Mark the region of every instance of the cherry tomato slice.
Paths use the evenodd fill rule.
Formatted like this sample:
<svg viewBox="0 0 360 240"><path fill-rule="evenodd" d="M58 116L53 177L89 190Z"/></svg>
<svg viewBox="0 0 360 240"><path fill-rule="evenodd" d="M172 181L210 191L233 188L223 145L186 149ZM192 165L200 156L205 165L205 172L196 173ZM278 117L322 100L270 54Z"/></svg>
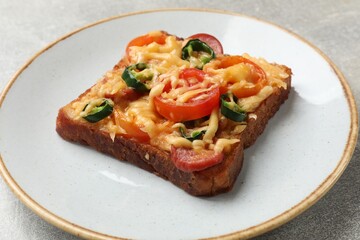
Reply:
<svg viewBox="0 0 360 240"><path fill-rule="evenodd" d="M221 61L217 68L227 68L240 63L247 64L251 66L252 72L250 76L248 77L247 81L248 83L243 85L240 87L236 87L230 88L234 95L238 98L244 98L252 96L257 94L263 87L266 83L267 79L266 74L262 68L250 60L241 56L224 56L224 57L217 58ZM223 87L222 89L222 93L224 91Z"/></svg>
<svg viewBox="0 0 360 240"><path fill-rule="evenodd" d="M216 55L217 54L223 54L223 48L221 42L215 37L209 34L203 33L200 33L193 35L188 38L194 39L198 39L201 41L205 42L206 44L212 48Z"/></svg>
<svg viewBox="0 0 360 240"><path fill-rule="evenodd" d="M182 79L187 80L189 81L190 87L191 86L196 84L194 81L194 83L188 80L196 79L198 81L196 82L201 82L204 80L205 74L203 71L196 68L184 68L179 74L179 78Z"/></svg>
<svg viewBox="0 0 360 240"><path fill-rule="evenodd" d="M165 44L165 42L167 35L165 32L162 32L162 33L158 35L154 35L148 34L137 37L131 40L128 44L126 48L126 55L129 56L130 48L130 47L135 46L143 46L148 45L154 42L155 42L162 45L163 44Z"/></svg>
<svg viewBox="0 0 360 240"><path fill-rule="evenodd" d="M187 102L179 104L177 104L174 100L166 99L160 96L155 96L154 101L155 107L158 113L167 119L176 122L186 121L198 119L211 114L212 110L217 107L218 107L219 103L220 94L219 87L215 87L204 93L205 98L197 99L191 99ZM202 82L206 74L201 70L193 68L186 68L179 73L179 78L187 81L188 86L192 86L197 83ZM164 89L165 92L169 92L171 89L171 84L167 84Z"/></svg>
<svg viewBox="0 0 360 240"><path fill-rule="evenodd" d="M179 122L193 120L201 118L210 115L214 108L218 107L219 103L220 94L219 87L216 87L209 91L206 98L199 100L191 100L182 104L177 104L173 101L170 101L160 96L155 96L154 101L155 107L158 113L167 119L175 122Z"/></svg>
<svg viewBox="0 0 360 240"><path fill-rule="evenodd" d="M140 127L135 124L135 123L127 121L124 115L121 111L114 109L114 115L116 124L118 125L126 131L127 133L123 135L124 137L129 138L133 138L139 141L140 142L149 142L150 138L148 134L140 129Z"/></svg>
<svg viewBox="0 0 360 240"><path fill-rule="evenodd" d="M182 79L186 80L188 85L190 87L200 82L202 82L205 76L205 74L203 71L196 68L186 68L182 70L181 70L179 74L179 78ZM172 89L170 81L168 84L166 84L163 90L164 92L168 92Z"/></svg>
<svg viewBox="0 0 360 240"><path fill-rule="evenodd" d="M206 150L196 151L192 149L181 148L177 148L173 146L171 148L171 158L177 168L183 171L190 172L196 171L200 171L213 166L219 163L223 160L223 153L216 153L212 150Z"/></svg>

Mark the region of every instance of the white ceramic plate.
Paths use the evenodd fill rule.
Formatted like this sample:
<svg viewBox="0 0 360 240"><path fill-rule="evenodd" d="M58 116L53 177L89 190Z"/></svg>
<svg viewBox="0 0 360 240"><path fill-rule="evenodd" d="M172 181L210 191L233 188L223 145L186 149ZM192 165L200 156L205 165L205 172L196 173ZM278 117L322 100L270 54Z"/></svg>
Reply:
<svg viewBox="0 0 360 240"><path fill-rule="evenodd" d="M153 239L227 237L245 237L254 236L279 226L299 214L313 204L330 189L347 166L353 152L357 136L357 112L349 86L335 66L317 49L299 37L277 26L252 18L224 12L193 10L162 10L125 15L108 19L85 27L63 37L38 53L12 79L1 96L0 129L1 173L10 187L24 203L47 221L69 232L88 238L149 238ZM233 190L229 193L209 198L199 198L191 196L166 181L129 164L111 158L86 147L64 141L55 133L55 121L58 109L76 97L90 86L119 60L128 41L137 36L159 28L182 37L201 32L207 32L218 37L227 53L240 54L244 52L290 66L293 71L293 88L289 99L268 125L266 130L253 147L245 151L245 164Z"/></svg>

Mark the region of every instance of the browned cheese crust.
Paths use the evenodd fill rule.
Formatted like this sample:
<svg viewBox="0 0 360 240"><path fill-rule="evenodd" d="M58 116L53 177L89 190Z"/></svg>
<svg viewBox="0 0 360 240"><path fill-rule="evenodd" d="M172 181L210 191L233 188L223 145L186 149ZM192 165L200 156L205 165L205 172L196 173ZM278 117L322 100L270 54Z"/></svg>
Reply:
<svg viewBox="0 0 360 240"><path fill-rule="evenodd" d="M101 131L93 124L72 120L67 113L67 111L71 103L60 109L57 119L56 125L56 129L59 135L67 140L76 142L88 145L99 151L109 154L120 160L126 161L136 165L141 168L153 173L171 182L192 195L201 196L210 196L231 190L242 167L243 161L243 153L244 149L252 145L264 130L269 119L277 112L281 105L288 97L291 87L291 70L283 65L289 75L289 77L284 81L288 84L286 89L278 89L264 101L260 105L254 113L257 117L248 119L247 126L240 136L240 142L233 145L232 150L224 158L222 162L214 166L201 171L193 172L185 172L178 169L170 158L170 154L155 147L148 144L139 143L135 140L128 139L118 135L112 140L108 133Z"/></svg>

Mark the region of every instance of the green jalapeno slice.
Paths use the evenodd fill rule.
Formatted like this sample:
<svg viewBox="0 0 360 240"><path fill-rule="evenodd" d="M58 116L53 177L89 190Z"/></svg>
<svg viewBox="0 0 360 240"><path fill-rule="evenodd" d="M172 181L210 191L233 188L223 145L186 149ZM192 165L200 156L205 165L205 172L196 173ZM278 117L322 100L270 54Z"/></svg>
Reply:
<svg viewBox="0 0 360 240"><path fill-rule="evenodd" d="M182 48L182 56L181 56L183 60L187 60L197 68L202 69L205 64L209 62L216 57L215 53L211 47L204 42L198 39L193 39L188 41L186 45Z"/></svg>
<svg viewBox="0 0 360 240"><path fill-rule="evenodd" d="M111 100L107 99L103 99L103 100L99 105L95 105L95 106L89 103L84 106L83 112L88 111L88 113L84 116L82 117L86 120L91 123L95 123L105 118L111 114L113 110L113 104ZM92 108L93 109L88 109L88 108Z"/></svg>
<svg viewBox="0 0 360 240"><path fill-rule="evenodd" d="M204 134L205 134L206 130L198 131L193 131L190 135L190 136L187 135L185 129L182 127L180 127L179 130L183 138L184 138L192 142L193 141L199 139L201 139Z"/></svg>
<svg viewBox="0 0 360 240"><path fill-rule="evenodd" d="M122 75L123 80L126 82L127 86L131 87L132 88L137 92L144 93L150 91L150 87L149 84L151 81L153 77L153 72L149 69L147 64L143 63L137 63L126 67Z"/></svg>
<svg viewBox="0 0 360 240"><path fill-rule="evenodd" d="M223 115L227 118L233 121L238 122L242 122L246 120L247 118L247 113L243 110L241 108L236 102L237 102L237 98L231 93L229 93L221 95L221 108L220 106L221 114Z"/></svg>

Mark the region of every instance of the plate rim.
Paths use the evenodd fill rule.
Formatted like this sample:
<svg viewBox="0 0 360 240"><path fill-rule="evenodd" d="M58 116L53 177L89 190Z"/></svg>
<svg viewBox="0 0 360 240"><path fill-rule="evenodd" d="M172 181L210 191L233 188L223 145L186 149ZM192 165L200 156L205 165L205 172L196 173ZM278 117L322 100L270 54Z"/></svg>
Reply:
<svg viewBox="0 0 360 240"><path fill-rule="evenodd" d="M16 80L26 68L30 66L39 56L60 42L82 31L97 25L114 20L130 16L160 12L185 11L215 13L236 16L250 19L271 25L291 35L306 44L314 50L326 61L337 76L346 98L350 113L350 127L346 144L341 157L333 171L327 176L317 188L302 200L284 212L266 221L245 229L214 237L225 239L241 239L253 237L263 234L276 228L286 223L302 213L322 198L334 185L338 180L346 168L351 159L356 146L358 135L358 113L356 103L350 87L342 72L338 68L318 47L299 35L277 24L253 16L249 16L241 13L224 10L205 8L160 8L124 13L119 15L107 17L78 28L60 37L37 52L20 68L8 82L3 89L0 95L0 109L5 99L8 92ZM11 175L4 162L0 152L0 174L8 186L20 201L29 208L36 214L49 223L61 229L78 237L96 239L124 239L124 238L109 235L91 230L73 223L58 216L42 206L29 196L21 187Z"/></svg>

